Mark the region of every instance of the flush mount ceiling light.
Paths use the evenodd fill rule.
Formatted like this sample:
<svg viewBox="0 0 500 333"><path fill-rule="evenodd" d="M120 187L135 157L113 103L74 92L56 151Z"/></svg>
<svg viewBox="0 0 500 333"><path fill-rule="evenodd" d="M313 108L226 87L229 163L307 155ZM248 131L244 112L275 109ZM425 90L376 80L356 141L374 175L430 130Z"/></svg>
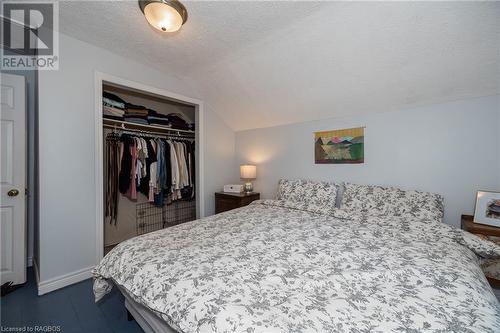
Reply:
<svg viewBox="0 0 500 333"><path fill-rule="evenodd" d="M139 0L139 6L150 25L159 30L165 32L173 32L178 31L187 20L188 15L185 7L178 0Z"/></svg>

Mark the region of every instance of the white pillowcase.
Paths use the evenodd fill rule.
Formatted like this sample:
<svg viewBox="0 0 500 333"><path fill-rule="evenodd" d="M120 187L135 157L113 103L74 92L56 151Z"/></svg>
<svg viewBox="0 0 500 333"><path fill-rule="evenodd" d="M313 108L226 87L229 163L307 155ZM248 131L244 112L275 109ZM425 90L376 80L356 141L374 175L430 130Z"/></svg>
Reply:
<svg viewBox="0 0 500 333"><path fill-rule="evenodd" d="M444 214L444 206L442 196L433 193L416 191L412 190L406 191L392 187L386 187L370 185L360 185L345 183L340 209L334 215L338 217L347 218L353 218L357 216L389 216L410 217L424 220L441 222Z"/></svg>
<svg viewBox="0 0 500 333"><path fill-rule="evenodd" d="M278 200L293 202L295 208L323 214L332 215L335 208L338 186L334 183L303 180L291 180L281 179L279 182L277 197Z"/></svg>

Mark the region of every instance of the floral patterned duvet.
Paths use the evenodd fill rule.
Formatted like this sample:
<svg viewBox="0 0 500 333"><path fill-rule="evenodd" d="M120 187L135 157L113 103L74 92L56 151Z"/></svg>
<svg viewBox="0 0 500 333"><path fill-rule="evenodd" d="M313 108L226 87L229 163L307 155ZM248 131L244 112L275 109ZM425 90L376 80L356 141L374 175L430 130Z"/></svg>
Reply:
<svg viewBox="0 0 500 333"><path fill-rule="evenodd" d="M500 332L500 306L478 264L478 255L484 258L500 256L500 248L494 244L445 224L405 218L376 217L348 220L292 208L281 201L266 200L235 210L130 239L115 247L94 270L94 290L97 300L110 290L113 283L121 285L138 301L157 313L173 328L181 332Z"/></svg>

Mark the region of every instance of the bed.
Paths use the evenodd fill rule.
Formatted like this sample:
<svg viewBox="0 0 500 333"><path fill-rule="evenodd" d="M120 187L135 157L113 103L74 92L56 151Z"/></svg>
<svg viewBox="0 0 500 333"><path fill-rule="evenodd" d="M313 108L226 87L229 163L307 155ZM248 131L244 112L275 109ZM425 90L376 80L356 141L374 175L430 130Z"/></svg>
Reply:
<svg viewBox="0 0 500 333"><path fill-rule="evenodd" d="M146 332L447 332L500 332L500 305L478 264L478 258L500 257L500 247L442 222L442 198L428 193L395 189L345 184L341 200L337 199L338 184L298 181L280 181L277 200L261 200L245 207L137 237L121 243L110 252L94 270L94 292L97 302L116 285L126 297L126 306Z"/></svg>

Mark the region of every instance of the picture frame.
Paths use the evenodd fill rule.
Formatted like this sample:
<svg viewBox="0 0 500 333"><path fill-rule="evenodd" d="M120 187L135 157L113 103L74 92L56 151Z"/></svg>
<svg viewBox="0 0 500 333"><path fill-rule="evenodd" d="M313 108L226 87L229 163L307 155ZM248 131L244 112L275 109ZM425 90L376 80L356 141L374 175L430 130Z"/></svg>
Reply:
<svg viewBox="0 0 500 333"><path fill-rule="evenodd" d="M359 127L355 128L351 128L316 132L314 134L314 148L315 164L360 164L364 163L364 131L365 127Z"/></svg>
<svg viewBox="0 0 500 333"><path fill-rule="evenodd" d="M474 222L476 223L498 227L500 227L500 192L486 191L477 191L474 218Z"/></svg>

